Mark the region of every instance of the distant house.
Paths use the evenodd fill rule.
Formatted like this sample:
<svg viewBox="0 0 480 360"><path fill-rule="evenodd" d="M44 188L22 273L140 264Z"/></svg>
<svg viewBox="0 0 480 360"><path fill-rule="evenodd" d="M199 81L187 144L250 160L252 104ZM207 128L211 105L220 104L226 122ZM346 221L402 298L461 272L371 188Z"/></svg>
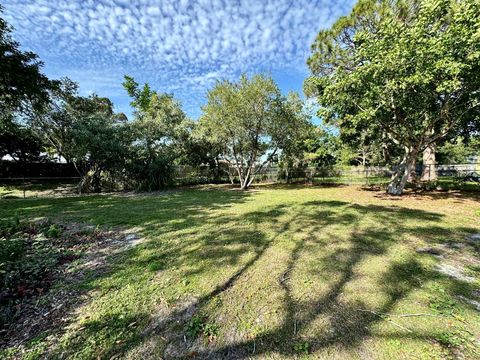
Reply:
<svg viewBox="0 0 480 360"><path fill-rule="evenodd" d="M472 165L473 170L478 171L480 171L480 156L478 155L474 155L467 158L467 163Z"/></svg>

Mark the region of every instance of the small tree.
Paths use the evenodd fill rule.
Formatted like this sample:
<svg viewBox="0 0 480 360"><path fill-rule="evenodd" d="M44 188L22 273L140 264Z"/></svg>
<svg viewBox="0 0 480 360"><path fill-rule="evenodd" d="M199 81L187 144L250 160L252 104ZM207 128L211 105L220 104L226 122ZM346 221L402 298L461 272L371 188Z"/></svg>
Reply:
<svg viewBox="0 0 480 360"><path fill-rule="evenodd" d="M80 186L83 191L101 192L102 188L102 180L107 174L110 179L119 178L117 175L122 172L124 161L124 155L126 151L126 144L122 129L123 123L116 127L116 121L113 116L98 109L83 116L73 125L72 132L73 143L71 147L71 153L73 162L82 177Z"/></svg>
<svg viewBox="0 0 480 360"><path fill-rule="evenodd" d="M351 126L368 129L379 128L379 136L385 135L404 151L401 159L394 167L394 173L388 188L388 193L397 195L402 193L418 155L426 148L443 138L466 119L478 121L480 98L480 51L478 33L478 25L480 21L480 3L476 0L451 1L447 0L427 0L420 2L412 0L360 0L349 16L340 18L331 28L320 32L312 48L312 54L308 63L313 75L308 81L308 88L313 89L322 108L320 114L326 121L337 124L340 128Z"/></svg>
<svg viewBox="0 0 480 360"><path fill-rule="evenodd" d="M256 175L279 154L279 152L294 140L300 128L306 125L307 120L302 111L302 103L297 95L291 94L287 97L282 96L279 89L272 79L261 75L255 75L250 79L243 74L238 83L226 81L218 82L213 89L207 93L208 103L202 108L203 114L200 120L201 126L205 127L207 135L213 143L221 144L223 148L222 157L238 175L241 189L247 189L252 183Z"/></svg>

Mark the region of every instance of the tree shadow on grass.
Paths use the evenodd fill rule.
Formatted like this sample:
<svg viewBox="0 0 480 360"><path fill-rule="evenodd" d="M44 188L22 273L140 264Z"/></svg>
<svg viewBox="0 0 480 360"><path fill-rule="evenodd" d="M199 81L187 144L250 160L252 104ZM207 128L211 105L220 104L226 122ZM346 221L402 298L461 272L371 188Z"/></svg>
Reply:
<svg viewBox="0 0 480 360"><path fill-rule="evenodd" d="M435 280L438 275L425 268L414 254L403 260L390 262L382 272L376 285L384 300L380 305L374 307L362 301L348 301L342 295L358 275L358 266L369 258L386 256L393 245L419 230L412 222L424 222L423 230L425 234L431 229L439 233L441 214L393 206L361 205L340 201L310 201L291 208L281 205L243 214L230 213L220 214L211 211L245 202L250 193L216 191L210 194L191 192L189 196L175 194L147 203L134 199L124 207L114 199L103 199L95 204L74 204L71 210L77 216L86 211L92 212L100 223L111 214L109 209L121 205L115 220L142 227L144 233L156 238L116 258L102 278L115 283L117 287L129 285L134 286L138 274L179 268L183 276L208 276L209 272L224 272L207 292L185 304L160 313L160 322L145 308L133 314L122 311L83 322L84 328L76 332L64 351L71 353L84 351L86 345L94 341L105 342L91 346L106 349L102 357L124 355L130 350L152 340L161 342L162 351L171 344L186 348L179 355L201 358L243 359L252 356L266 356L273 353L293 357L298 355L297 343L307 343L311 352L316 352L330 346L353 348L372 335L372 327L383 319L375 313L388 313L411 292L430 280ZM279 240L292 244L282 272L276 280L281 292L281 300L285 311L280 324L248 338L206 346L200 349L188 347L194 343L184 340L185 330L192 315L205 309L211 301L235 288L246 274L254 270ZM308 270L315 275L324 272L331 282L324 292L314 293L307 299L299 299L294 292L295 284L290 276L302 263L305 252L319 253L319 265ZM311 335L302 335L320 316L328 320L330 330ZM185 239L173 243L165 242L159 237L179 230ZM345 237L339 237L331 229L336 226L346 227ZM87 286L88 290L96 290L101 279L94 279ZM198 226L207 226L207 233L196 234ZM362 222L367 217L375 226L366 226ZM147 268L152 262L160 264L151 271ZM319 239L318 234L328 235L328 242L323 238ZM336 245L333 251L327 248L330 243ZM407 335L400 328L398 336ZM132 219L132 214L139 214Z"/></svg>
<svg viewBox="0 0 480 360"><path fill-rule="evenodd" d="M386 207L374 205L363 206L340 201L312 201L303 204L290 219L277 228L275 235L267 238L258 231L267 225L275 227L276 219L287 213L284 205L246 214L240 219L229 219L229 221L247 221L252 227L234 240L241 242L251 238L251 232L260 234L260 240L254 247L254 255L224 282L188 306L170 314L166 322L161 322L140 340L141 344L157 334L165 335L166 344L170 343L179 348L186 347L184 352L178 350L177 355L199 358L239 359L276 353L292 357L298 355L295 343L307 343L312 353L332 345L348 348L358 346L363 340L371 335L371 328L382 319L378 314L389 312L412 291L427 281L436 279L439 275L427 269L413 256L400 262L393 262L384 272L377 286L386 299L381 306L370 310L367 304L360 301L346 303L342 296L345 288L356 275L356 267L367 257L385 255L392 244L417 229L403 224L408 220L413 220L437 223L442 219L440 214L397 207ZM285 313L281 325L243 341L208 347L199 351L194 347L188 348L192 342L182 343L183 338L177 334L176 338L167 338L174 322L177 333L184 331L189 318L204 307L212 300L235 286L239 279L258 262L281 235L289 231L295 232L298 225L309 228L308 234L296 242L285 265L285 270L277 281L282 290ZM311 251L312 240L317 232L324 231L333 224L354 226L348 239L337 240L350 246L340 248L321 259L326 264L330 264L336 274L335 280L326 292L312 300L304 301L295 298L289 274L297 267L304 251ZM227 263L237 265L239 254L222 252L215 249L216 243L204 243L202 251L205 255L209 254L215 266ZM299 336L303 329L307 329L319 315L328 318L330 330L312 337ZM357 223L365 216L370 216L384 227L369 229L357 229ZM113 352L122 353L127 350L128 346ZM313 242L313 247L321 247L325 244Z"/></svg>
<svg viewBox="0 0 480 360"><path fill-rule="evenodd" d="M49 218L64 224L72 221L111 226L133 227L148 240L159 233L165 236L171 232L192 230L210 221L218 222L226 219L216 218L212 215L219 210L228 208L246 201L251 195L247 193L220 191L211 192L186 190L181 192L171 193L166 196L129 198L114 196L93 196L63 199L39 199L8 203L11 209L17 209L21 218ZM161 269L160 265L149 269L153 259L142 262L142 252L150 246L149 242L134 248L128 248L125 241L125 247L111 255L108 262L87 270L82 270L81 289L73 291L78 300L69 310L62 309L66 319L60 328L51 329L51 333L60 336L74 323L75 312L80 304L88 304L92 293L102 296L119 290L124 286L135 286L136 277L149 272L153 273ZM126 337L134 337L136 327L130 323L142 324L148 320L149 313L136 312L133 317L119 309L119 313L112 312L103 318L97 318L83 322L84 329L72 331L78 338L70 349L59 350L59 354L66 350L83 351L86 347L82 339L102 338L102 328L107 332L103 335L112 348L133 340L124 341ZM185 246L190 246L187 235L185 241L180 241L171 247L160 239L157 243L156 249L162 262L166 261L166 266L176 266L182 262L178 254L184 252L188 260L190 256ZM228 259L234 263L236 256L240 256L241 249L215 255L219 258ZM226 242L239 243L239 239L233 237Z"/></svg>
<svg viewBox="0 0 480 360"><path fill-rule="evenodd" d="M388 231L374 230L354 231L346 242L352 245L348 248L340 248L322 260L327 264L333 264L337 277L329 290L314 300L305 302L297 299L293 296L292 284L285 275L279 280L283 293L286 312L281 326L238 344L229 344L223 347L197 354L198 358L238 358L247 358L253 354L258 355L273 353L291 356L299 355L295 345L295 341L308 344L309 350L314 352L331 345L353 347L370 335L370 327L380 318L372 312L362 312L367 306L362 303L346 303L340 298L345 288L355 275L355 267L367 256L384 254L395 239ZM388 312L415 287L420 286L420 279L430 278L432 274L426 272L414 259L401 264L394 264L385 272L381 284L395 284L393 288L388 287L383 289L389 299L376 311L383 313ZM391 222L396 212L402 213L402 209L383 208L378 206L361 206L338 202L327 203L313 202L305 206L344 206L345 210L340 214L327 210L320 210L313 216L317 222L311 233L318 231L332 223L339 224L350 224L355 221L355 215L344 211L351 206L360 214L372 212L378 214L378 220L389 222L384 225L400 225L395 221ZM313 337L297 336L319 316L326 316L330 324L330 330ZM286 265L285 274L289 273L297 266L306 241L298 241L294 248ZM420 211L410 211L400 217L413 216L418 219L426 219L439 218L439 215Z"/></svg>
<svg viewBox="0 0 480 360"><path fill-rule="evenodd" d="M393 243L401 239L400 233L404 235L416 229L402 225L405 221L414 219L419 221L434 222L440 221L442 216L438 214L424 211L371 205L365 206L336 202L312 202L304 204L305 208L317 206L323 208L313 214L296 216L291 222L309 222L313 220L316 224L310 232L310 236L332 224L353 224L358 218L368 214L384 225L385 229L354 230L346 242L351 247L339 249L323 259L325 263L334 264L338 276L327 292L311 301L300 301L294 297L288 274L297 266L305 247L305 239L296 243L285 266L285 272L279 280L284 296L283 297L286 313L280 326L243 341L193 353L196 358L221 359L239 359L276 353L292 357L299 354L294 342L307 343L312 353L331 345L349 348L357 346L366 338L370 336L372 325L384 319L378 315L388 313L412 291L428 281L437 279L440 275L427 269L413 256L400 262L393 262L383 273L377 287L386 299L380 307L369 310L367 305L361 302L348 303L341 299L345 287L355 276L355 269L362 260L369 256L379 256L385 254ZM297 336L319 316L328 317L330 324L330 330L309 338ZM200 305L206 303L221 292L235 285L235 282L246 269L242 269L227 282L228 286L221 286L198 301ZM254 267L254 262L262 256L263 250L246 267ZM339 207L344 207L341 213L331 210ZM271 209L266 214L277 213L278 209ZM256 213L257 223L261 223L260 214ZM347 211L350 207L357 215ZM269 216L265 215L265 221L269 221ZM285 225L282 230L289 228Z"/></svg>
<svg viewBox="0 0 480 360"><path fill-rule="evenodd" d="M390 195L383 191L378 191L375 197L382 200L398 200L398 201L411 199L420 200L432 200L434 201L439 200L454 199L454 203L462 203L466 201L480 201L480 192L474 191L448 190L441 191L437 190L419 190L407 189L402 196Z"/></svg>

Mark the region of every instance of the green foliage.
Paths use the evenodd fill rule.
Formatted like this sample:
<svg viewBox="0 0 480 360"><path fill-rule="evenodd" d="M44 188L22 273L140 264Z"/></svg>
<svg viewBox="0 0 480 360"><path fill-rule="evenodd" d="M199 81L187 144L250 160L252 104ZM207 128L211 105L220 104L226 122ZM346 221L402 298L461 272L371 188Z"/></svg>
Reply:
<svg viewBox="0 0 480 360"><path fill-rule="evenodd" d="M334 165L339 162L340 158L339 153L342 147L339 138L327 130L320 128L316 128L311 137L305 141L306 158L310 161L310 163L316 166L321 167Z"/></svg>
<svg viewBox="0 0 480 360"><path fill-rule="evenodd" d="M28 118L29 124L32 128L42 139L45 144L48 144L49 152L56 153L56 155L64 157L67 161L72 162L74 158L73 149L74 140L73 137L73 127L77 120L74 108L71 104L75 102L75 98L77 95L78 85L69 79L65 78L59 82L58 87L50 92L50 102L47 107L33 116Z"/></svg>
<svg viewBox="0 0 480 360"><path fill-rule="evenodd" d="M351 14L338 20L330 29L320 31L312 48L312 56L307 60L313 76L305 83L306 91L317 96L320 107L319 115L329 123L336 124L342 129L366 130L368 134L375 134L388 141L383 144L392 147L392 142L404 152L396 168L396 174L388 190L395 194L401 193L418 154L427 146L438 141L466 121L479 121L479 80L478 76L480 52L478 45L478 24L480 20L480 6L477 0L466 0L455 2L447 0L403 1L362 0L354 8Z"/></svg>
<svg viewBox="0 0 480 360"><path fill-rule="evenodd" d="M0 261L1 267L5 266L4 264L8 261L12 261L17 259L24 253L25 249L25 242L21 239L14 238L12 239L0 239ZM0 268L0 269L1 273L2 272L6 271Z"/></svg>
<svg viewBox="0 0 480 360"><path fill-rule="evenodd" d="M59 238L62 232L62 229L56 224L51 224L44 232L45 236L52 238Z"/></svg>
<svg viewBox="0 0 480 360"><path fill-rule="evenodd" d="M303 104L297 94L291 93L286 97L282 96L278 87L271 78L261 75L255 75L250 79L243 74L237 83L226 81L219 82L207 93L207 104L202 108L203 112L200 122L209 141L222 147L221 159L229 164L230 168L239 175L241 188L245 189L249 187L255 176L263 167L277 158L281 149L289 149L296 140L297 136L308 123L308 119L303 110Z"/></svg>
<svg viewBox="0 0 480 360"><path fill-rule="evenodd" d="M194 315L190 320L187 327L187 333L190 337L195 338L196 338L201 334L202 330L203 323L201 317L197 315Z"/></svg>
<svg viewBox="0 0 480 360"><path fill-rule="evenodd" d="M153 92L146 83L141 91L136 82L131 77L126 77L124 86L129 94L135 99L132 103L136 110L136 116L133 122L127 126L130 138L125 168L131 186L143 190L156 190L171 184L174 173L174 166L184 153L184 143L188 140L191 123L187 118L179 103L171 94Z"/></svg>
<svg viewBox="0 0 480 360"><path fill-rule="evenodd" d="M212 339L218 335L219 327L216 323L208 322L208 318L204 316L198 315L194 315L190 320L187 327L187 334L192 338L196 338L201 335L209 339Z"/></svg>
<svg viewBox="0 0 480 360"><path fill-rule="evenodd" d="M132 77L126 77L124 86L133 99L132 103L135 107L135 120L126 123L124 114L114 114L111 100L94 95L84 97L77 95L77 85L67 79L62 80L61 85L52 95L53 101L49 108L31 120L31 124L42 136L45 141L53 146L55 152L74 164L81 178L80 188L82 192L99 192L103 190L114 190L125 188L144 190L158 190L173 183L174 168L186 156L195 152L191 146L191 133L194 126L184 113L179 102L174 99L172 95L153 92L147 84L141 89Z"/></svg>
<svg viewBox="0 0 480 360"><path fill-rule="evenodd" d="M472 138L467 144L461 137L457 137L451 141L446 141L445 143L438 147L437 152L438 156L437 156L439 163L456 164L460 164L465 163L470 158L468 157L477 156L480 158L480 138Z"/></svg>
<svg viewBox="0 0 480 360"><path fill-rule="evenodd" d="M119 121L113 110L113 104L109 99L100 97L94 94L87 97L77 95L77 85L68 79L63 79L58 89L51 94L52 102L49 107L31 119L30 124L39 133L46 143L50 143L56 154L62 156L69 162L73 163L82 179L80 186L82 191L100 191L102 187L101 180L103 176L114 174L121 171L125 150L125 139L122 130L124 123Z"/></svg>
<svg viewBox="0 0 480 360"><path fill-rule="evenodd" d="M82 176L82 187L84 191L93 191L97 192L101 191L101 178L102 174L107 172L111 174L121 171L124 160L126 142L120 127L116 125L114 118L109 112L98 111L96 107L93 113L80 114L78 118L80 121L76 122L72 129L72 135L74 142L72 149L73 159ZM86 101L96 102L97 98L86 99Z"/></svg>
<svg viewBox="0 0 480 360"><path fill-rule="evenodd" d="M0 299L0 326L12 320L16 313L15 305L19 303L23 298L41 293L50 286L48 275L64 254L61 249L53 245L51 239L60 237L60 228L55 224L46 223L21 226L19 222L14 231L11 227L0 239L0 282L2 286L2 293Z"/></svg>
<svg viewBox="0 0 480 360"><path fill-rule="evenodd" d="M11 35L13 28L2 18L3 8L0 4L0 159L5 155L9 155L16 161L26 162L39 159L42 144L38 136L30 129L20 124L19 120L29 116L43 109L50 101L49 92L58 86L58 82L49 80L41 71L43 64L35 53L28 51L21 51L19 43L14 40Z"/></svg>
<svg viewBox="0 0 480 360"><path fill-rule="evenodd" d="M8 220L1 224L0 229L0 236L5 236L13 234L20 230L22 224L21 223L20 218L17 212L15 212L15 214L10 218Z"/></svg>
<svg viewBox="0 0 480 360"><path fill-rule="evenodd" d="M7 121L0 122L0 160L4 155L9 155L13 160L24 164L30 162L38 161L42 160L41 153L43 149L43 143L39 137L34 132L31 128L9 120Z"/></svg>
<svg viewBox="0 0 480 360"><path fill-rule="evenodd" d="M143 88L141 89L138 88L139 84L133 79L135 78L125 75L124 78L123 86L126 90L129 96L133 99L130 104L136 111L143 112L147 112L150 106L150 102L152 97L154 93L150 88L149 84L144 84Z"/></svg>
<svg viewBox="0 0 480 360"><path fill-rule="evenodd" d="M443 315L447 315L451 316L458 312L458 305L445 290L440 285L436 285L432 287L432 292L429 298L429 305L431 309L438 313Z"/></svg>
<svg viewBox="0 0 480 360"><path fill-rule="evenodd" d="M475 340L475 337L473 337L469 334L464 332L459 329L453 329L450 331L445 331L439 334L434 339L444 346L449 348L454 347L459 347L465 345L466 342L470 340L473 344Z"/></svg>
<svg viewBox="0 0 480 360"><path fill-rule="evenodd" d="M48 91L56 86L56 83L49 80L41 71L43 64L35 53L28 51L21 51L19 43L14 40L11 36L12 29L3 18L0 17L0 122L11 115L14 112L21 112L25 113L31 110L40 110L49 100L49 96ZM3 11L3 7L0 6L0 16L2 16Z"/></svg>
<svg viewBox="0 0 480 360"><path fill-rule="evenodd" d="M309 342L305 341L304 342L300 342L294 343L293 348L294 352L299 353L308 354L310 350L310 346Z"/></svg>

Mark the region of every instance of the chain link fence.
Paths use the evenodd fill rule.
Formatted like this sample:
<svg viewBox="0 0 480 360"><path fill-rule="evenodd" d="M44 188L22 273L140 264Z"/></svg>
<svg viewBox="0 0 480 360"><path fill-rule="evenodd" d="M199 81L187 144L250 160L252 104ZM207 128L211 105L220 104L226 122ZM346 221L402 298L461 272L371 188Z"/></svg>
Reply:
<svg viewBox="0 0 480 360"><path fill-rule="evenodd" d="M274 183L320 185L357 185L384 188L390 180L393 170L387 167L331 167L294 169L283 169L276 167L265 168L256 175L254 183ZM456 164L417 166L409 179L411 184L418 187L447 190L452 189L480 191L480 163L474 164ZM12 177L8 178L0 178L0 198L25 198L49 196L66 196L78 193L79 177ZM211 169L207 166L199 167L183 166L177 168L172 186L182 186L219 183L240 183L234 169L220 168Z"/></svg>
<svg viewBox="0 0 480 360"><path fill-rule="evenodd" d="M328 167L285 170L273 168L265 170L258 175L259 181L263 181L312 184L378 185L384 185L388 184L393 174L394 169L386 167ZM440 187L446 185L459 187L470 184L473 189L476 185L480 185L480 163L476 164L458 164L417 166L415 170L411 174L409 180L410 183L437 185Z"/></svg>

